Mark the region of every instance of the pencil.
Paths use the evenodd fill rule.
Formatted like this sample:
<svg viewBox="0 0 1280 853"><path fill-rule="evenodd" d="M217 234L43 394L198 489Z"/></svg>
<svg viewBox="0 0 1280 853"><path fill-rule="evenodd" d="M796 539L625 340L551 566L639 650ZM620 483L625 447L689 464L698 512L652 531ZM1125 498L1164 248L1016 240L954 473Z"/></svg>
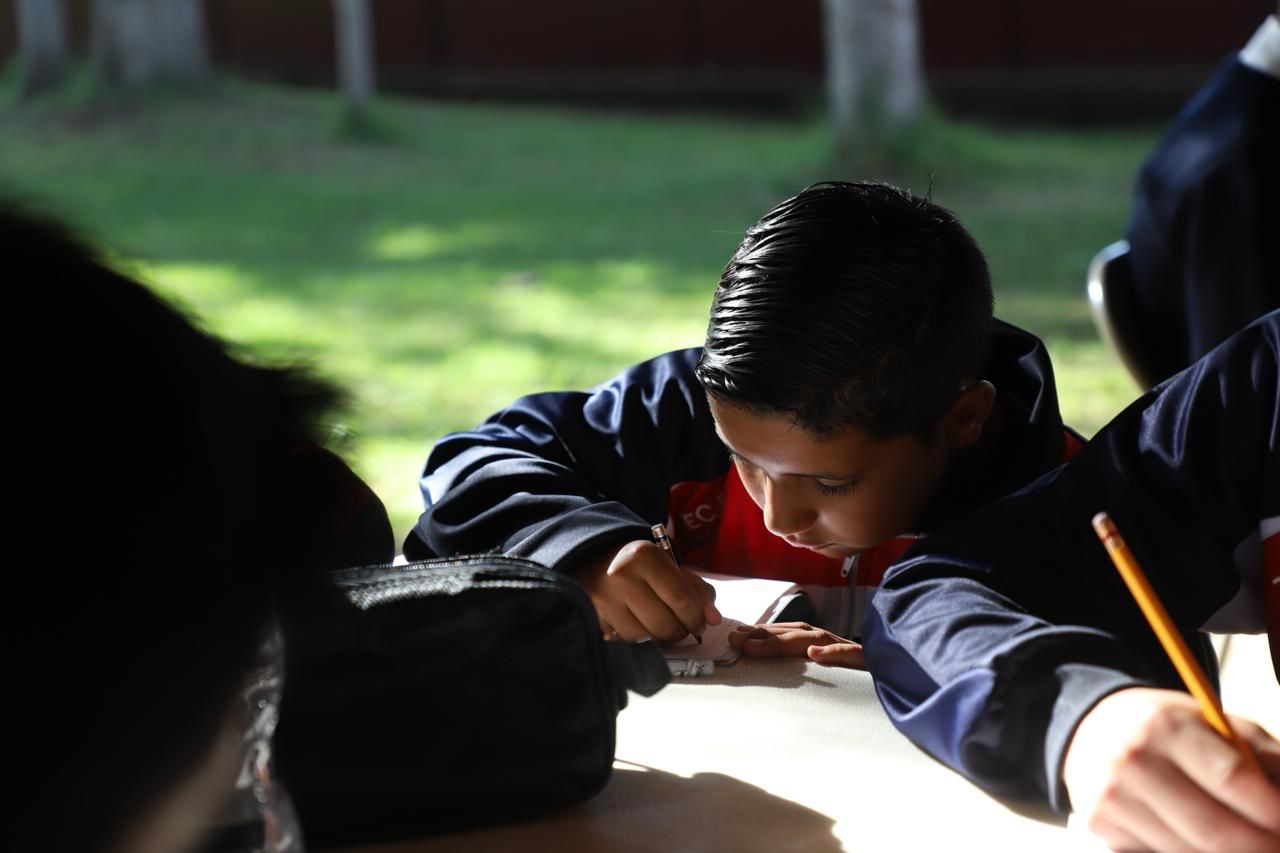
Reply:
<svg viewBox="0 0 1280 853"><path fill-rule="evenodd" d="M1108 514L1100 511L1092 520L1093 526L1125 583L1190 692L1197 701L1206 720L1220 735L1234 743L1248 765L1261 772L1256 757L1231 726L1223 710L1220 700L1199 664L1191 654L1184 640Z"/></svg>
<svg viewBox="0 0 1280 853"><path fill-rule="evenodd" d="M651 533L655 543L664 551L668 554L675 566L679 567L679 562L676 557L672 544L669 538L664 524L660 523L651 526ZM692 634L698 644L702 644L702 637L697 634Z"/></svg>

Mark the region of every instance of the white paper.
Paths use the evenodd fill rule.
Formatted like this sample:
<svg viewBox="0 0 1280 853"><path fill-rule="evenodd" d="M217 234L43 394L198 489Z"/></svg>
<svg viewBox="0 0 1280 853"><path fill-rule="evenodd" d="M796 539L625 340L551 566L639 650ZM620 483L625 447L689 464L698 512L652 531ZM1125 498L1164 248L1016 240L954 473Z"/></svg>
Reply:
<svg viewBox="0 0 1280 853"><path fill-rule="evenodd" d="M737 577L706 573L700 573L716 590L716 605L723 618L720 625L707 626L700 645L692 636L668 647L663 651L669 660L712 660L721 665L733 664L741 654L729 644L729 637L740 625L753 625L769 621L773 617L781 599L801 589L798 585L787 581Z"/></svg>

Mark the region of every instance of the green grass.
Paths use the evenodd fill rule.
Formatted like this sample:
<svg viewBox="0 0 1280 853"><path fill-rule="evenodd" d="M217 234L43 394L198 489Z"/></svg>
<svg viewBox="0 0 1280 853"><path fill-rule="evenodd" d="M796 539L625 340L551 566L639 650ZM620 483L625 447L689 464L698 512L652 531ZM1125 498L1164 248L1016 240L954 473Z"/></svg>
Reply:
<svg viewBox="0 0 1280 853"><path fill-rule="evenodd" d="M1131 178L1155 131L1002 131L930 119L905 142L895 163L862 169L833 167L822 123L580 112L562 109L384 101L377 106L378 134L344 134L338 99L322 93L228 83L203 97L168 95L102 107L66 97L0 107L4 138L0 185L76 223L165 293L195 311L215 330L269 357L306 358L350 387L358 398L349 418L353 461L387 503L400 535L418 514L416 474L433 439L450 430L468 427L523 392L594 384L625 365L666 349L699 343L718 273L747 226L772 204L811 181L829 177L890 178L932 196L961 215L990 256L1001 316L1043 335L1054 357L1068 421L1090 433L1134 396L1133 387L1095 336L1083 297L1082 273L1093 252L1122 234Z"/></svg>

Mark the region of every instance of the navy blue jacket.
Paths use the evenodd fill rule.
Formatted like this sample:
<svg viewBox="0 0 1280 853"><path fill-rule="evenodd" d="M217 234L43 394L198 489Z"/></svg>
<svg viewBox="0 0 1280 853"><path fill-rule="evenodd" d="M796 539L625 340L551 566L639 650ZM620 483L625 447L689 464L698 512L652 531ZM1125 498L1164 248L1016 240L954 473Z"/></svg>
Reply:
<svg viewBox="0 0 1280 853"><path fill-rule="evenodd" d="M792 547L766 530L759 510L746 493L715 430L703 390L694 373L701 349L672 352L632 367L610 381L588 391L544 393L523 397L473 430L447 435L433 447L421 483L427 508L403 546L409 558L497 550L567 571L591 552L649 536L650 524L669 521L673 537L690 563L709 570L824 586L849 585L841 574L841 561ZM1080 442L1063 430L1049 356L1038 338L998 321L982 376L997 386L997 410L987 434L990 440L959 454L915 530L923 532L1016 490L1059 463ZM888 563L902 552L885 546L879 560L865 554L856 581L873 586Z"/></svg>
<svg viewBox="0 0 1280 853"><path fill-rule="evenodd" d="M1059 778L1064 749L1078 721L1102 696L1124 687L1146 684L1178 689L1181 682L1092 530L1091 517L1107 510L1193 649L1207 650L1200 630L1258 632L1275 618L1280 541L1280 312L1271 312L1191 367L1136 401L1096 435L1072 461L954 527L936 531L890 568L869 606L863 635L867 663L883 705L896 726L923 748L979 785L1001 795L1047 799L1059 810L1070 808Z"/></svg>
<svg viewBox="0 0 1280 853"><path fill-rule="evenodd" d="M1266 312L1280 307L1280 202L1280 81L1247 66L1234 57L1226 61L1179 114L1141 170L1135 187L1134 204L1127 230L1130 269L1150 338L1142 346L1152 349L1152 360L1162 379L1187 366L1230 335Z"/></svg>

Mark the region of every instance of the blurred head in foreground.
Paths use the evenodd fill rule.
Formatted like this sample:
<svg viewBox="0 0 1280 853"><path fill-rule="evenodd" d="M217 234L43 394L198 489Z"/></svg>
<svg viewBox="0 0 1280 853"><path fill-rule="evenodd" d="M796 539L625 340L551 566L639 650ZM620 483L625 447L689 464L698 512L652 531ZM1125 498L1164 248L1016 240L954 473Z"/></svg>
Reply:
<svg viewBox="0 0 1280 853"><path fill-rule="evenodd" d="M276 567L288 544L273 527L273 508L285 499L288 461L297 448L317 444L320 420L340 401L335 389L295 370L259 366L245 361L143 286L107 264L56 224L6 206L0 210L0 242L8 274L10 376L9 431L10 496L18 517L10 520L10 603L16 614L8 654L10 703L20 714L12 735L27 755L17 766L22 795L15 809L21 851L171 851L185 849L222 802L239 767L243 718L234 701L271 623Z"/></svg>

